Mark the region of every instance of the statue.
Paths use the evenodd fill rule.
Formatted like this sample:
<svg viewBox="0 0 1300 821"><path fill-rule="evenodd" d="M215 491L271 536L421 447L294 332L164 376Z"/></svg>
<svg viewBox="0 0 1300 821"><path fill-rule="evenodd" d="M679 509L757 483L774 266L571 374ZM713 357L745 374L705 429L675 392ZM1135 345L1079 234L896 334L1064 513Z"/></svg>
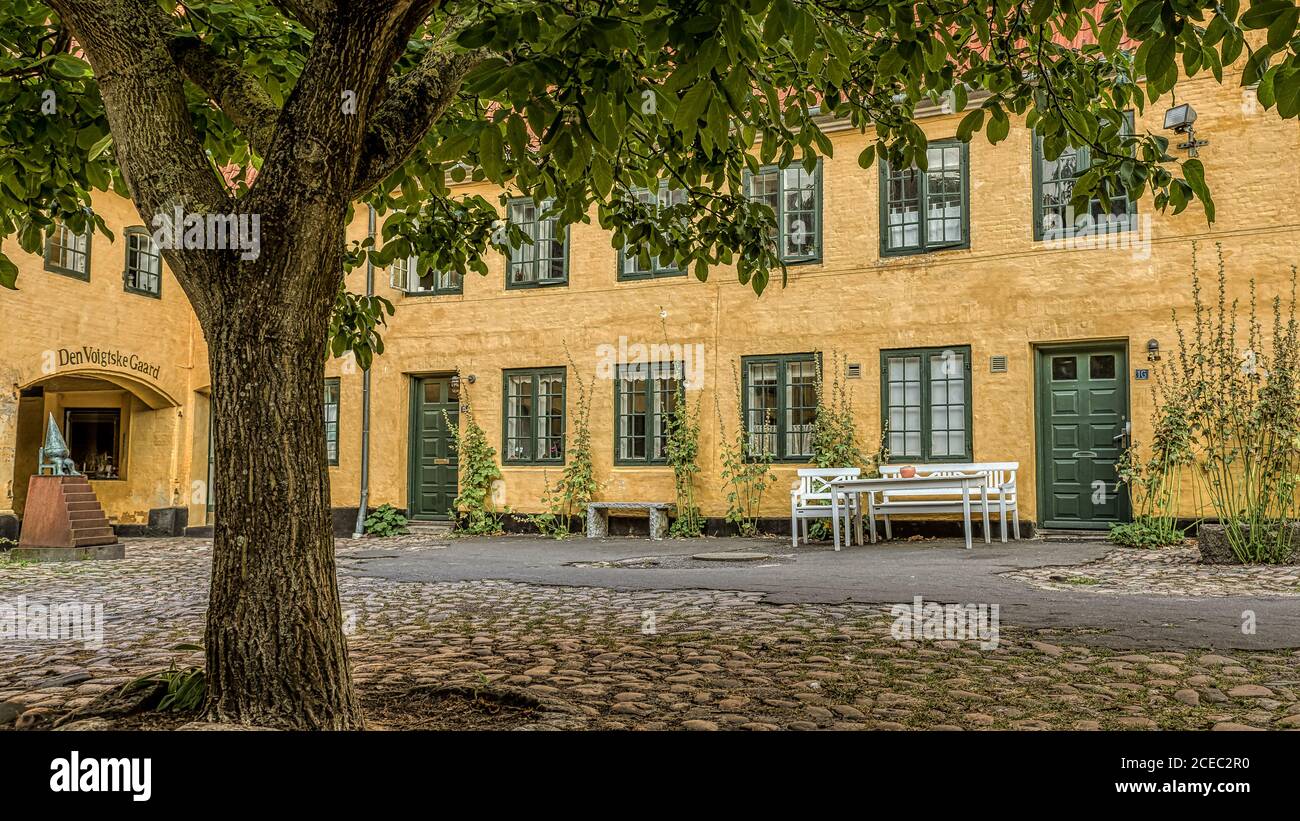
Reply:
<svg viewBox="0 0 1300 821"><path fill-rule="evenodd" d="M76 469L75 464L70 457L70 451L55 422L54 418L51 413L48 418L47 429L44 445L38 450L38 473L44 475L47 469L54 475L58 476L67 475L80 475Z"/></svg>

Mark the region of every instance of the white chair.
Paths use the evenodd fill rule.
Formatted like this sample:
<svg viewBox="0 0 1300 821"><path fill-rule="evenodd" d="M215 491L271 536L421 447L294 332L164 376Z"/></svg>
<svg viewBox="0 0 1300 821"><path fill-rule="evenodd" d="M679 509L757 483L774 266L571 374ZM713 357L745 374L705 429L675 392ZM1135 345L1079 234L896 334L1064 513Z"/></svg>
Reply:
<svg viewBox="0 0 1300 821"><path fill-rule="evenodd" d="M791 490L791 516L792 546L797 548L801 529L804 543L808 544L808 519L832 519L832 480L842 478L859 478L862 469L855 468L807 468L798 470L799 485ZM849 523L856 514L857 499L852 496L841 494L840 512L844 519L843 526L847 542L851 543Z"/></svg>
<svg viewBox="0 0 1300 821"><path fill-rule="evenodd" d="M992 462L987 463L939 463L914 465L917 476L952 475L982 473L987 477L987 494L990 505L997 504L1000 515L1001 542L1007 542L1007 517L1010 512L1015 540L1020 540L1017 486L1018 462ZM961 512L962 506L960 495L946 489L917 489L884 492L875 500L874 509L883 519L887 538L892 538L890 514ZM900 475L902 464L880 466L881 476L894 478Z"/></svg>

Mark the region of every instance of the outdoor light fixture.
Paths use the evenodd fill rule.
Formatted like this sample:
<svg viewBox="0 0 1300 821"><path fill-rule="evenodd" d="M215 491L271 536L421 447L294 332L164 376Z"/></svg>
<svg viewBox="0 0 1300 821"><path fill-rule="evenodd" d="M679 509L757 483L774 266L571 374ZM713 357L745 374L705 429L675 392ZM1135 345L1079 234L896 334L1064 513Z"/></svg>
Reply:
<svg viewBox="0 0 1300 821"><path fill-rule="evenodd" d="M1151 362L1155 362L1160 360L1159 345L1159 341L1153 338L1147 342L1147 359Z"/></svg>
<svg viewBox="0 0 1300 821"><path fill-rule="evenodd" d="M1197 148L1208 144L1207 140L1197 140L1194 133L1194 124L1198 115L1188 102L1167 109L1164 119L1164 128L1186 136L1186 142L1180 143L1177 147L1188 151L1190 157L1196 157L1198 153Z"/></svg>
<svg viewBox="0 0 1300 821"><path fill-rule="evenodd" d="M466 377L466 381L470 384L474 384L476 381L476 374L470 374Z"/></svg>

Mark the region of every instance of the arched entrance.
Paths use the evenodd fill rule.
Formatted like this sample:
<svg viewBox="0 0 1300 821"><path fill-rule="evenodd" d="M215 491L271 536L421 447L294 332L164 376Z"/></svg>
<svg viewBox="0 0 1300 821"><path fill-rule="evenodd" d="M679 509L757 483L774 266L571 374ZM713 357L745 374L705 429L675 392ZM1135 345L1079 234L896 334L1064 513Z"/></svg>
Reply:
<svg viewBox="0 0 1300 821"><path fill-rule="evenodd" d="M38 471L38 451L44 440L46 421L51 415L68 444L74 464L93 482L107 511L119 500L122 508L160 506L153 497L169 495L172 482L171 439L175 434L175 410L180 404L162 389L128 374L98 369L81 369L50 374L19 388L14 448L13 511L20 517L24 508L29 477ZM138 439L142 447L131 446Z"/></svg>

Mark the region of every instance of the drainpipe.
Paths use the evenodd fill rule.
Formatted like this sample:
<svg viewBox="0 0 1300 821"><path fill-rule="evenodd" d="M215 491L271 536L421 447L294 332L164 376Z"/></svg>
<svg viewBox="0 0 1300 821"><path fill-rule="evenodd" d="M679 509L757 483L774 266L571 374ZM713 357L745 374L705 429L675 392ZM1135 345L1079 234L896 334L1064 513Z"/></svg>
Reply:
<svg viewBox="0 0 1300 821"><path fill-rule="evenodd" d="M362 397L362 416L359 507L353 538L358 539L364 535L364 523L367 515L369 486L370 418L370 368L363 370ZM368 257L366 267L366 296L372 296L374 291L374 268L373 263ZM368 206L368 237L374 242L376 227L376 213L373 206Z"/></svg>

